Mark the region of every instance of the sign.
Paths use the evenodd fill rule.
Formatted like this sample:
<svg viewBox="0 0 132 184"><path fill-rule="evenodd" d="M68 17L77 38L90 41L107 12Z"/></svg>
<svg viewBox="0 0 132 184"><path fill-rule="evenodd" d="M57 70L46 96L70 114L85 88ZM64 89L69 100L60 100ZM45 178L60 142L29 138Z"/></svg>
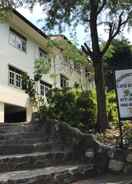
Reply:
<svg viewBox="0 0 132 184"><path fill-rule="evenodd" d="M132 69L124 69L126 70L121 70L115 71L116 86L117 96L118 103L119 115L120 120L128 120L132 119Z"/></svg>

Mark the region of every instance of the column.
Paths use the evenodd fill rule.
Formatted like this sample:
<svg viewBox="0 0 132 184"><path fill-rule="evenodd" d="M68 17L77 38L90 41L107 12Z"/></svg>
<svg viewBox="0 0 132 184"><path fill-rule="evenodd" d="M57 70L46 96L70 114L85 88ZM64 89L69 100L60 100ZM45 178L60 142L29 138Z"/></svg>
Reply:
<svg viewBox="0 0 132 184"><path fill-rule="evenodd" d="M32 120L32 106L29 104L26 110L26 121L29 122Z"/></svg>
<svg viewBox="0 0 132 184"><path fill-rule="evenodd" d="M4 103L1 103L0 101L0 123L4 123Z"/></svg>

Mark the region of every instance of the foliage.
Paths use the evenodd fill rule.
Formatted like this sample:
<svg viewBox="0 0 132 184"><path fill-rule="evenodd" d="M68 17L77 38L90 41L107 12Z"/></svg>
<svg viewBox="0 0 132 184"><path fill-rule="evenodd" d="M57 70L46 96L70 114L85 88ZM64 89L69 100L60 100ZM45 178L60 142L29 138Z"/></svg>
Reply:
<svg viewBox="0 0 132 184"><path fill-rule="evenodd" d="M77 127L84 131L88 131L90 129L94 128L96 113L96 107L95 102L93 99L93 95L91 91L83 92L76 90L77 89L72 90L67 88L68 89L61 89L63 90L58 89L54 89L49 92L48 95L48 106L42 106L41 109L42 115L45 117L56 119L61 120L59 121L64 121L71 125L72 126Z"/></svg>
<svg viewBox="0 0 132 184"><path fill-rule="evenodd" d="M122 20L126 20L127 17L129 21L130 24L131 22L131 7L132 1L130 0L113 0L109 1L105 0L77 0L73 0L69 1L65 0L47 0L43 1L39 0L36 2L40 2L40 5L44 7L44 6L48 5L48 8L43 10L48 14L46 24L49 29L53 29L55 26L59 26L58 27L61 32L65 22L66 25L67 24L75 29L76 28L78 24L83 24L87 29L90 18L90 13L93 9L91 8L95 8L94 10L95 16L101 15L102 11L106 13L106 17L99 17L99 24L101 23L106 25L110 27L109 22L111 23L112 22L116 29L120 17L124 19ZM23 5L25 4L29 6L27 7L33 8L33 5L34 7L36 1L32 0L28 1L23 1L19 0ZM122 12L123 9L123 14ZM126 16L128 15L129 17Z"/></svg>
<svg viewBox="0 0 132 184"><path fill-rule="evenodd" d="M124 40L113 40L113 41L110 48L107 53L105 57L105 61L106 65L105 70L105 77L106 85L108 88L108 90L114 89L115 85L114 84L114 71L116 70L128 68L132 68L132 46L127 40L123 39Z"/></svg>
<svg viewBox="0 0 132 184"><path fill-rule="evenodd" d="M0 9L0 23L5 21L8 17L7 10L3 9Z"/></svg>
<svg viewBox="0 0 132 184"><path fill-rule="evenodd" d="M33 104L37 103L36 102L36 95L35 84L34 80L30 79L30 77L25 73L23 73L22 78L22 89L25 90L25 91L29 96L32 103Z"/></svg>
<svg viewBox="0 0 132 184"><path fill-rule="evenodd" d="M109 91L106 96L107 96L107 109L108 117L108 121L113 123L113 125L117 125L118 119L118 113L117 108L116 95L114 90L110 91Z"/></svg>
<svg viewBox="0 0 132 184"><path fill-rule="evenodd" d="M37 81L41 79L43 74L47 74L49 71L51 67L51 60L47 58L39 58L35 60L34 71L35 81Z"/></svg>
<svg viewBox="0 0 132 184"><path fill-rule="evenodd" d="M129 122L125 123L125 125L123 127L123 143L128 145L132 145L132 126L131 122Z"/></svg>
<svg viewBox="0 0 132 184"><path fill-rule="evenodd" d="M88 60L85 54L78 49L69 41L64 37L64 38L59 39L55 38L57 39L52 40L52 45L50 40L49 44L50 42L50 46L51 48L56 47L60 49L63 54L64 58L69 61L72 61L76 63L82 64L86 64L88 61Z"/></svg>
<svg viewBox="0 0 132 184"><path fill-rule="evenodd" d="M38 92L38 86L37 84L41 79L43 75L43 74L47 74L49 72L51 65L50 59L46 58L39 58L35 60L34 69L34 79L32 79L25 73L23 73L22 78L22 87L29 96L30 98L30 100L34 108L39 112L40 112L40 106L44 105L45 104L45 100L44 99Z"/></svg>
<svg viewBox="0 0 132 184"><path fill-rule="evenodd" d="M56 49L58 49L63 55L64 59L68 61L68 62L72 61L72 62L81 64L83 65L89 63L89 61L86 55L67 39L66 37L59 35L60 36L56 36L56 38L52 40L50 38L46 40L45 41L45 49L49 56L51 57L55 57L58 53ZM60 37L62 38L59 38Z"/></svg>

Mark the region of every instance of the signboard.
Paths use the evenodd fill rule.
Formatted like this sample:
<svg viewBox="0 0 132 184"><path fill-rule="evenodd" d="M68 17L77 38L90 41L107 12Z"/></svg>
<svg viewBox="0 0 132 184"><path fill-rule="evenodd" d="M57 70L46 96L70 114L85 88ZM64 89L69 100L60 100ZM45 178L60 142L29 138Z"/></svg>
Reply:
<svg viewBox="0 0 132 184"><path fill-rule="evenodd" d="M121 70L115 71L116 86L117 98L118 102L119 116L120 120L128 120L132 119L132 69L124 69L126 70Z"/></svg>

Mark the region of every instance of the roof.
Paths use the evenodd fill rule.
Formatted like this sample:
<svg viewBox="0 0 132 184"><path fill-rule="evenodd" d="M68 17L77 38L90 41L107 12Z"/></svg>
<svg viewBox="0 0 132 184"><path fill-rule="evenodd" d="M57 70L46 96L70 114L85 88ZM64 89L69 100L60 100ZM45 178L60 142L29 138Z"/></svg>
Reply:
<svg viewBox="0 0 132 184"><path fill-rule="evenodd" d="M69 43L70 44L76 47L76 48L81 55L83 53L82 50L81 50L74 45L65 35L59 34L55 34L57 35L49 35L49 36L52 40L53 38L57 40L58 39L63 39Z"/></svg>
<svg viewBox="0 0 132 184"><path fill-rule="evenodd" d="M65 36L61 34L51 35L47 35L40 29L32 23L21 14L17 11L18 10L13 9L13 13L21 19L33 29L37 32L42 36L47 39L52 39L53 38L57 39L60 38L66 40L69 44L73 45L73 43ZM81 55L82 53L82 51L77 48L78 52L80 52Z"/></svg>
<svg viewBox="0 0 132 184"><path fill-rule="evenodd" d="M16 15L26 23L31 27L42 36L47 39L48 39L48 36L41 30L36 26L33 24L28 20L21 14L17 11L14 9L13 8L13 13Z"/></svg>
<svg viewBox="0 0 132 184"><path fill-rule="evenodd" d="M50 38L55 38L56 39L60 38L65 40L69 43L72 44L72 43L65 35L59 34L55 34L57 35L49 35Z"/></svg>

